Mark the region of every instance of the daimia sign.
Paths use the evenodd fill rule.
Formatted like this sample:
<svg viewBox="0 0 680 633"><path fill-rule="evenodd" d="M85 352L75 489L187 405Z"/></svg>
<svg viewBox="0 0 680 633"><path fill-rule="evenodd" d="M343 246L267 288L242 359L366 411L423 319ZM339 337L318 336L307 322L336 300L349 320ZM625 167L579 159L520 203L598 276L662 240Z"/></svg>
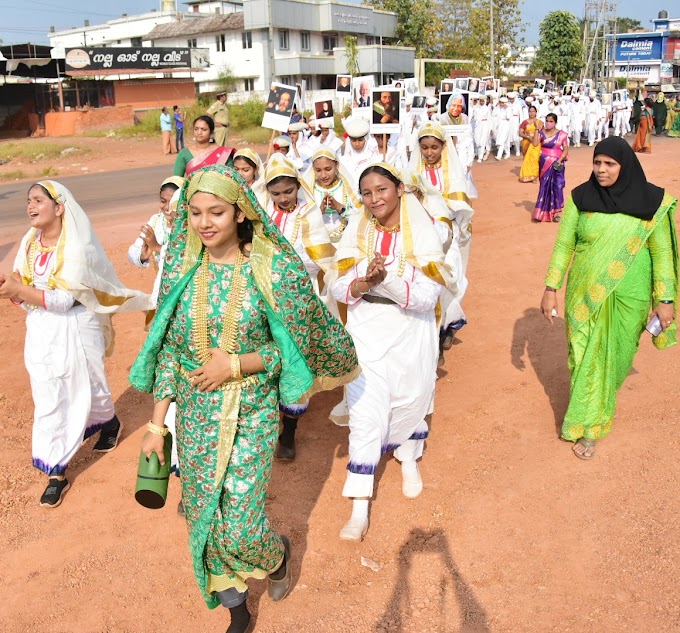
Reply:
<svg viewBox="0 0 680 633"><path fill-rule="evenodd" d="M617 62L624 61L638 61L661 60L662 52L663 36L648 36L641 37L625 37L617 38L615 58Z"/></svg>

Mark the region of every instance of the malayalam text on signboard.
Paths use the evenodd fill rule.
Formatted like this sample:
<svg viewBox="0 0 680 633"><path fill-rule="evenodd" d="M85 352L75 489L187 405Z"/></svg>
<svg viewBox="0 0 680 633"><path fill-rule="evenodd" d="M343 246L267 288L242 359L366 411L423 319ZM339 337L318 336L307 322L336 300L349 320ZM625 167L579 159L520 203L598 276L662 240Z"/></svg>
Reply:
<svg viewBox="0 0 680 633"><path fill-rule="evenodd" d="M95 70L170 69L183 68L187 70L208 67L208 49L178 48L120 48L78 48L66 50L65 64L67 70Z"/></svg>

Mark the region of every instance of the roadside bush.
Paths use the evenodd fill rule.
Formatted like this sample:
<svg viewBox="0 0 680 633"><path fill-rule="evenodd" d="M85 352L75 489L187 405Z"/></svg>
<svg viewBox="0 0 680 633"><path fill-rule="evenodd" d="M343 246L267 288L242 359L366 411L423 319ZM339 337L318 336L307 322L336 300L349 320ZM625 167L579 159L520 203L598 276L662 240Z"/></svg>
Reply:
<svg viewBox="0 0 680 633"><path fill-rule="evenodd" d="M265 102L258 99L252 99L242 104L228 104L230 125L234 131L240 132L248 128L261 126L262 121L266 105Z"/></svg>

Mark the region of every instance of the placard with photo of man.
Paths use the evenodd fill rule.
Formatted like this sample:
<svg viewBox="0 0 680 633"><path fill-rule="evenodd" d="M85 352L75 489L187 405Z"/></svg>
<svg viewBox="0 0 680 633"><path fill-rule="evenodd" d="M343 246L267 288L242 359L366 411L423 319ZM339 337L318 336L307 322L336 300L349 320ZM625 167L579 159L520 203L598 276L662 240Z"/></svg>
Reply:
<svg viewBox="0 0 680 633"><path fill-rule="evenodd" d="M481 80L485 85L485 91L492 91L496 89L495 86L494 77L492 76L485 76L481 78Z"/></svg>
<svg viewBox="0 0 680 633"><path fill-rule="evenodd" d="M373 76L353 77L353 110L360 110L354 114L364 114L368 119L368 114L372 105L372 94L374 86L374 80Z"/></svg>
<svg viewBox="0 0 680 633"><path fill-rule="evenodd" d="M454 88L457 90L468 90L468 86L469 78L465 77L466 78L456 78L454 81Z"/></svg>
<svg viewBox="0 0 680 633"><path fill-rule="evenodd" d="M371 126L371 133L387 133L398 132L400 129L400 96L401 90L397 88L389 89L375 90L372 96L373 100Z"/></svg>
<svg viewBox="0 0 680 633"><path fill-rule="evenodd" d="M440 93L449 93L453 91L454 89L454 83L452 79L441 80Z"/></svg>
<svg viewBox="0 0 680 633"><path fill-rule="evenodd" d="M352 75L336 75L336 92L337 96L345 98L349 98L351 96L352 84Z"/></svg>
<svg viewBox="0 0 680 633"><path fill-rule="evenodd" d="M291 117L297 93L296 87L278 83L272 82L269 93L261 126L271 129L283 132L287 132Z"/></svg>
<svg viewBox="0 0 680 633"><path fill-rule="evenodd" d="M467 91L471 93L485 94L486 90L486 84L482 79L478 78L469 78Z"/></svg>
<svg viewBox="0 0 680 633"><path fill-rule="evenodd" d="M332 119L334 115L333 104L331 100L321 100L314 103L315 116L318 121L325 118L330 118Z"/></svg>

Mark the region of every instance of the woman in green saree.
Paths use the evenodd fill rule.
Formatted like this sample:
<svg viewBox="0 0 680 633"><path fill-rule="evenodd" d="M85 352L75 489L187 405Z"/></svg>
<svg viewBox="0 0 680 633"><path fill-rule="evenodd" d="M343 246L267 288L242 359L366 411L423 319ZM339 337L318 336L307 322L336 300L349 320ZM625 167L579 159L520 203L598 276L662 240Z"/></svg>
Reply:
<svg viewBox="0 0 680 633"><path fill-rule="evenodd" d="M675 306L678 289L678 255L674 217L677 200L648 181L634 152L623 138L612 136L595 146L592 174L589 181L575 188L565 209L545 282L546 287L541 304L542 313L551 322L557 308L556 291L561 287L571 262L566 294L565 318L568 342L568 364L571 375L571 394L561 433L562 438L575 443L573 451L580 459L591 459L595 452L595 444L610 432L615 411L616 394L629 372L650 312L659 317L663 331L653 339L654 345L661 349L676 344Z"/></svg>
<svg viewBox="0 0 680 633"><path fill-rule="evenodd" d="M214 165L192 173L182 190L172 234L168 246L155 319L147 339L131 370L130 381L138 389L154 393L155 405L141 449L148 457L155 451L163 463L164 416L172 399L177 402L176 434L182 489L195 576L208 607L228 606L232 620L227 633L242 633L253 628L246 604L248 578L267 579L270 599L283 600L290 587L290 542L271 528L263 508L279 431L278 402L294 403L321 389L330 389L355 379L359 371L352 339L318 299L302 262L259 205L253 193L235 169Z"/></svg>

